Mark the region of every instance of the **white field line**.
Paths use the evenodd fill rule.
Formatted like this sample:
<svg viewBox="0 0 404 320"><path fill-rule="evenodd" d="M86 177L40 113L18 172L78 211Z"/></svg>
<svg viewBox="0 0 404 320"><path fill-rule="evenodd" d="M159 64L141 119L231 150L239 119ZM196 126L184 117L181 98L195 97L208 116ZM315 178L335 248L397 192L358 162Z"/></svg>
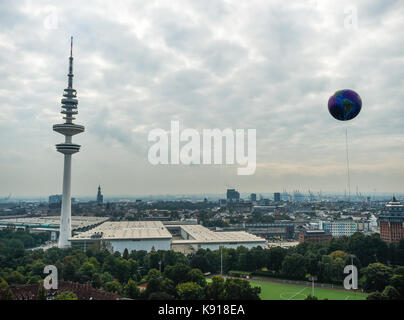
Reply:
<svg viewBox="0 0 404 320"><path fill-rule="evenodd" d="M305 290L307 287L304 287L301 291L297 292L297 293L288 299L289 300L291 300L296 296Z"/></svg>

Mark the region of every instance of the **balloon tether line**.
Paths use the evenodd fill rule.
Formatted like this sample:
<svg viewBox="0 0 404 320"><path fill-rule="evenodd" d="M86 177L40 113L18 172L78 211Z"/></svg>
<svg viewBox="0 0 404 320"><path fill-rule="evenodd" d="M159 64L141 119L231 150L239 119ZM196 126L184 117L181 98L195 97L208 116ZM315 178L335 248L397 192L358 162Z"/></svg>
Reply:
<svg viewBox="0 0 404 320"><path fill-rule="evenodd" d="M347 173L348 191L348 201L350 201L350 177L349 162L348 145L348 129L347 126L345 131L346 135L346 153L347 169Z"/></svg>

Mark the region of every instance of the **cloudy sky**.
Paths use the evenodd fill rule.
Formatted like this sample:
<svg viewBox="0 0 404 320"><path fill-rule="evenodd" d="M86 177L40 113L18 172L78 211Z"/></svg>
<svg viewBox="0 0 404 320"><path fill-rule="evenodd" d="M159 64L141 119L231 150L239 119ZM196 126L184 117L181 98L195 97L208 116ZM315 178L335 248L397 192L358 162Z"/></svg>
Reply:
<svg viewBox="0 0 404 320"><path fill-rule="evenodd" d="M95 195L97 186L101 184L105 195L179 194L192 193L221 193L229 186L244 192L269 192L286 190L343 192L346 187L345 131L348 127L351 189L366 192L404 192L404 104L404 2L399 0L317 1L313 0L279 1L194 0L146 1L31 1L1 0L0 9L0 198L11 192L14 196L45 196L61 192L63 157L53 146L65 138L52 130L52 124L61 123L60 100L66 87L70 36L74 36L74 86L78 91L79 111L76 123L85 125L87 131L72 140L82 145L81 152L73 156L72 196ZM237 166L165 165L152 166L148 161L148 132L155 128L170 129L170 120L179 120L181 128L257 129L257 170L253 176L237 176ZM363 102L362 113L348 124L334 120L328 113L327 100L335 91L349 87L361 95Z"/></svg>

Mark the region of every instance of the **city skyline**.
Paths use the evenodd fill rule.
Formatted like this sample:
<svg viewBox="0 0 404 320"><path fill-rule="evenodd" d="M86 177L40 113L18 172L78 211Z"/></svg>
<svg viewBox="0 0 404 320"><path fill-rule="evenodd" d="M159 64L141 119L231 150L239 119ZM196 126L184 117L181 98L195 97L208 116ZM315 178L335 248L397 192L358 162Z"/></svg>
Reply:
<svg viewBox="0 0 404 320"><path fill-rule="evenodd" d="M73 162L73 196L90 195L100 183L106 197L127 194L173 194L220 193L231 187L243 192L279 191L286 190L342 192L346 189L345 128L349 129L351 195L357 186L362 193L384 192L399 193L404 191L401 181L404 177L402 124L404 113L402 109L402 35L404 24L399 14L404 5L397 1L384 2L344 1L335 5L330 2L294 1L286 7L281 1L263 2L255 0L251 6L225 2L190 3L179 1L168 4L118 2L94 9L94 5L80 4L80 11L73 13L78 4L74 1L53 7L50 1L43 1L37 6L29 1L5 2L1 5L0 58L4 76L1 80L0 142L3 151L0 155L0 198L11 193L15 196L45 196L61 192L62 166L54 147L60 137L50 132L53 124L60 121L60 96L66 80L66 55L71 34L75 39L75 86L80 94L80 123L86 126L86 135L77 137L75 142L84 146ZM171 120L179 120L183 127L200 131L205 128L257 129L257 168L254 175L246 177L236 176L236 165L151 165L147 159L149 131L156 128L169 129ZM363 102L362 114L347 124L338 122L328 114L327 100L337 89L352 88L361 95ZM353 29L344 25L347 5L357 7L358 25Z"/></svg>

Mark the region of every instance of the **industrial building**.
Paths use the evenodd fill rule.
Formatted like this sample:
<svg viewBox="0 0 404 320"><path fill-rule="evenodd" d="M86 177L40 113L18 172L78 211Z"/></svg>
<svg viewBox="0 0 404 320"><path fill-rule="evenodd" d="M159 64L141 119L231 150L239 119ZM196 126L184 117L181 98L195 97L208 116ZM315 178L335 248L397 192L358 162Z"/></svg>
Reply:
<svg viewBox="0 0 404 320"><path fill-rule="evenodd" d="M258 237L262 237L268 239L274 238L289 239L293 239L295 235L294 230L294 223L257 223L255 224L243 224L236 227L228 227L220 228L224 231L244 231L250 234L256 235Z"/></svg>
<svg viewBox="0 0 404 320"><path fill-rule="evenodd" d="M169 224L165 225L160 221L127 221L123 222L106 222L88 231L78 234L70 239L72 247L80 247L84 250L96 243L102 243L107 245L111 250L122 252L127 248L129 252L135 250L169 250L181 247L190 249L191 251L201 249L207 249L216 250L221 247L232 248L236 248L242 246L249 248L260 246L264 248L266 244L266 240L243 231L229 232L214 232L200 225L190 224Z"/></svg>
<svg viewBox="0 0 404 320"><path fill-rule="evenodd" d="M96 242L110 245L112 250L123 253L126 248L129 252L133 250L145 250L149 252L154 248L156 250L171 250L171 240L172 236L168 230L164 226L161 221L125 221L123 222L106 222L91 230L79 234L69 239L72 246L75 247L79 247L85 250Z"/></svg>
<svg viewBox="0 0 404 320"><path fill-rule="evenodd" d="M32 217L16 218L0 219L0 228L12 227L17 228L34 230L45 230L53 231L53 229L59 233L60 221L60 216L48 216L46 217ZM78 232L87 230L93 228L109 219L106 217L101 217L79 216L72 216L71 219L72 230Z"/></svg>
<svg viewBox="0 0 404 320"><path fill-rule="evenodd" d="M61 221L60 216L49 216L45 217L32 217L16 218L0 219L0 228L12 228L29 230L31 232L50 232L51 236L51 240L54 241L59 238L60 224ZM76 216L71 216L71 227L73 233L82 232L90 229L95 227L108 220L108 217L98 217Z"/></svg>
<svg viewBox="0 0 404 320"><path fill-rule="evenodd" d="M203 249L207 249L216 250L221 248L219 247L231 248L235 248L242 246L249 248L260 246L264 248L266 245L266 240L246 232L242 231L218 232L214 232L200 225L179 225L181 235L182 239L172 241L172 246L181 245L190 245L194 250Z"/></svg>

